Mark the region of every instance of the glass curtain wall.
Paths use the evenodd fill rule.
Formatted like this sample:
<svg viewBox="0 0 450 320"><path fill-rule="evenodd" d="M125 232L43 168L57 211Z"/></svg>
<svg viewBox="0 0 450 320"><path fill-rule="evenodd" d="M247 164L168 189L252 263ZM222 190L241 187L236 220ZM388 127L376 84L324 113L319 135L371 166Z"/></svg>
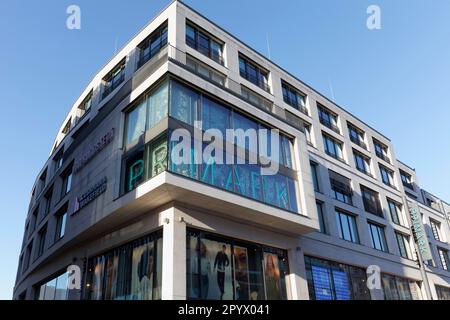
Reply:
<svg viewBox="0 0 450 320"><path fill-rule="evenodd" d="M250 118L232 110L226 106L203 95L172 79L160 85L149 93L126 114L126 121L124 139L127 152L123 159L123 192L130 192L142 183L161 172L167 170L244 196L279 208L298 213L297 196L297 178L292 159L293 145L291 139L284 135L280 135L278 152L280 168L277 174L262 176L260 161L252 165L249 160L251 155L266 157L272 157L270 130L265 138L256 131L256 142L244 137L244 141L234 138L235 145L230 151L226 146L226 129L256 130L268 128ZM146 131L151 129L169 115L181 128L185 128L191 135L185 139L190 139L191 150L181 150L177 156L190 162L179 164L168 157L179 141L173 141L167 144L167 133L145 145L141 142ZM195 121L202 121L202 130L214 129L222 134L224 138L213 153L200 159L194 150L193 130ZM216 163L215 159L219 160L234 159L233 164ZM266 140L267 150L263 150L259 145L260 139ZM203 144L203 150L211 147L208 143L198 142ZM168 131L170 135L176 127Z"/></svg>

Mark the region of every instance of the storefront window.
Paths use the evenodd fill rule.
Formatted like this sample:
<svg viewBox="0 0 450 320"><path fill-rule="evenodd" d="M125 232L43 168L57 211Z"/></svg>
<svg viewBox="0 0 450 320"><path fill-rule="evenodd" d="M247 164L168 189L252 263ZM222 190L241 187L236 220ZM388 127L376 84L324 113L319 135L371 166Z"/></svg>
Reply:
<svg viewBox="0 0 450 320"><path fill-rule="evenodd" d="M88 279L86 286L87 299L92 300L156 300L161 299L162 257L162 232L157 233L135 241L112 251L89 260Z"/></svg>
<svg viewBox="0 0 450 320"><path fill-rule="evenodd" d="M188 299L215 300L246 300L287 299L285 277L289 273L286 252L282 250L273 249L232 239L228 239L205 233L190 230L187 237L187 291Z"/></svg>
<svg viewBox="0 0 450 320"><path fill-rule="evenodd" d="M38 300L67 300L69 292L68 285L68 273L64 272L57 277L41 285L39 289Z"/></svg>
<svg viewBox="0 0 450 320"><path fill-rule="evenodd" d="M419 284L415 281L404 278L399 277L385 274L382 274L382 283L384 294L384 300L421 300L422 298L420 292Z"/></svg>
<svg viewBox="0 0 450 320"><path fill-rule="evenodd" d="M367 287L367 283L366 273L364 269L346 265L335 262L309 257L305 257L306 270L309 292L311 300L371 300L370 293Z"/></svg>

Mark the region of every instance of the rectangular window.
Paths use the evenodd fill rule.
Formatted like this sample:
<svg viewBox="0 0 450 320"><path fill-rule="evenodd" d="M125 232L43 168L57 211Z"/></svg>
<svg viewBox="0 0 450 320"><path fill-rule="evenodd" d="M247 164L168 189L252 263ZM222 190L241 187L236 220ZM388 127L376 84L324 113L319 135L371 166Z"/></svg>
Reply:
<svg viewBox="0 0 450 320"><path fill-rule="evenodd" d="M65 171L61 176L62 181L61 198L62 198L71 191L72 185L72 177L73 179L72 167L68 168L70 169L65 170Z"/></svg>
<svg viewBox="0 0 450 320"><path fill-rule="evenodd" d="M353 192L351 186L351 180L329 169L330 182L331 188L334 193L334 198L339 201L347 204L351 205L353 204L352 199Z"/></svg>
<svg viewBox="0 0 450 320"><path fill-rule="evenodd" d="M306 140L309 145L314 146L312 138L312 128L311 124L304 122L303 123L304 133L306 137Z"/></svg>
<svg viewBox="0 0 450 320"><path fill-rule="evenodd" d="M252 83L264 90L270 93L270 88L268 84L268 80L269 72L265 70L249 59L244 57L241 54L239 57L240 75L247 80Z"/></svg>
<svg viewBox="0 0 450 320"><path fill-rule="evenodd" d="M401 170L400 169L400 174L402 182L403 185L411 190L415 191L414 190L414 188L412 180L412 176L409 174Z"/></svg>
<svg viewBox="0 0 450 320"><path fill-rule="evenodd" d="M59 240L64 237L66 228L67 218L67 212L68 211L64 210L62 212L57 215L56 223L55 238L55 242Z"/></svg>
<svg viewBox="0 0 450 320"><path fill-rule="evenodd" d="M56 172L62 167L64 158L63 157L64 150L62 149L60 149L53 159L54 163L54 172Z"/></svg>
<svg viewBox="0 0 450 320"><path fill-rule="evenodd" d="M399 249L400 256L407 259L412 259L412 253L409 238L409 236L399 233L396 232L396 238Z"/></svg>
<svg viewBox="0 0 450 320"><path fill-rule="evenodd" d="M364 143L365 138L364 140L365 132L356 127L348 123L348 127L350 139L352 142L356 144L362 148L367 149L367 146L365 142Z"/></svg>
<svg viewBox="0 0 450 320"><path fill-rule="evenodd" d="M448 251L444 249L440 248L438 248L438 251L442 268L447 271L449 271L450 262L449 259Z"/></svg>
<svg viewBox="0 0 450 320"><path fill-rule="evenodd" d="M104 88L102 98L104 98L110 94L113 91L125 80L125 76L126 58L125 58L115 66L103 79L103 86Z"/></svg>
<svg viewBox="0 0 450 320"><path fill-rule="evenodd" d="M343 157L343 143L325 134L323 134L323 140L325 151L328 155L342 162L346 162L345 161Z"/></svg>
<svg viewBox="0 0 450 320"><path fill-rule="evenodd" d="M434 239L438 241L442 241L443 239L441 232L441 224L438 222L434 220L430 219L430 223Z"/></svg>
<svg viewBox="0 0 450 320"><path fill-rule="evenodd" d="M87 283L85 293L85 298L89 300L161 300L162 270L162 232L160 231L139 239L98 256L89 259L88 268Z"/></svg>
<svg viewBox="0 0 450 320"><path fill-rule="evenodd" d="M438 300L450 300L450 288L446 287L444 287L436 285L435 287L438 298Z"/></svg>
<svg viewBox="0 0 450 320"><path fill-rule="evenodd" d="M315 162L310 162L311 169L313 182L314 189L316 192L320 192L320 188L318 176L318 164L314 163Z"/></svg>
<svg viewBox="0 0 450 320"><path fill-rule="evenodd" d="M80 116L76 119L76 123L78 123L90 110L92 106L93 92L93 90L91 90L78 107L80 114Z"/></svg>
<svg viewBox="0 0 450 320"><path fill-rule="evenodd" d="M382 284L384 295L384 300L421 300L420 286L418 282L404 278L399 277L385 274L382 274Z"/></svg>
<svg viewBox="0 0 450 320"><path fill-rule="evenodd" d="M320 105L318 105L319 121L320 119L321 124L327 127L337 133L340 134L340 130L338 126L338 116L324 107Z"/></svg>
<svg viewBox="0 0 450 320"><path fill-rule="evenodd" d="M147 38L140 44L139 43L138 47L139 58L137 67L138 69L153 57L163 48L167 45L168 41L168 30L167 23L165 23L155 31Z"/></svg>
<svg viewBox="0 0 450 320"><path fill-rule="evenodd" d="M359 236L358 234L356 220L355 216L336 209L336 216L338 229L339 233L339 237L344 240L348 241L359 244Z"/></svg>
<svg viewBox="0 0 450 320"><path fill-rule="evenodd" d="M51 212L52 204L53 187L48 190L44 197L45 199L45 208L43 214L43 218L49 214Z"/></svg>
<svg viewBox="0 0 450 320"><path fill-rule="evenodd" d="M68 300L69 296L68 281L68 273L66 272L49 281L48 281L40 286L38 296L38 300Z"/></svg>
<svg viewBox="0 0 450 320"><path fill-rule="evenodd" d="M371 175L370 168L370 158L355 150L353 150L354 157L355 161L356 167L359 171L367 175Z"/></svg>
<svg viewBox="0 0 450 320"><path fill-rule="evenodd" d="M373 214L378 216L383 217L383 211L381 207L380 198L379 200L379 195L377 192L370 189L361 185L361 190L365 211L366 211Z"/></svg>
<svg viewBox="0 0 450 320"><path fill-rule="evenodd" d="M391 217L392 221L396 224L398 225L407 226L405 222L405 218L404 218L402 209L402 205L390 199L387 199L388 204Z"/></svg>
<svg viewBox="0 0 450 320"><path fill-rule="evenodd" d="M201 30L199 27L195 26L191 23L186 23L186 44L194 49L218 63L224 66L223 51L223 42L219 41L210 35L205 31Z"/></svg>
<svg viewBox="0 0 450 320"><path fill-rule="evenodd" d="M38 219L39 207L39 205L33 212L30 219L30 231L29 235L30 237L35 230L38 223Z"/></svg>
<svg viewBox="0 0 450 320"><path fill-rule="evenodd" d="M46 224L45 226L41 228L41 229L38 233L38 249L36 253L36 258L41 256L44 253L46 244L47 226Z"/></svg>
<svg viewBox="0 0 450 320"><path fill-rule="evenodd" d="M368 223L369 230L370 236L371 234L372 247L377 250L385 252L388 252L388 248L387 246L384 228L384 227L381 226L373 223Z"/></svg>
<svg viewBox="0 0 450 320"><path fill-rule="evenodd" d="M171 98L170 107L170 116L176 119L193 127L194 125L194 121L197 120L198 108L199 110L200 97L198 93L191 89L175 81L171 81L171 90L170 94Z"/></svg>
<svg viewBox="0 0 450 320"><path fill-rule="evenodd" d="M31 257L32 252L33 248L33 241L31 241L28 245L26 249L24 261L23 266L23 271L25 271L29 268Z"/></svg>
<svg viewBox="0 0 450 320"><path fill-rule="evenodd" d="M382 165L379 165L382 181L385 185L396 188L395 187L393 181L393 171L389 169Z"/></svg>
<svg viewBox="0 0 450 320"><path fill-rule="evenodd" d="M131 146L137 143L146 131L153 128L162 120L168 116L168 83L169 82L165 82L151 91L151 92L146 95L129 111L125 114L125 132L124 136L125 146Z"/></svg>
<svg viewBox="0 0 450 320"><path fill-rule="evenodd" d="M283 98L284 102L300 111L305 114L308 115L308 111L306 108L306 95L302 93L296 89L292 86L283 81L282 82L282 88Z"/></svg>
<svg viewBox="0 0 450 320"><path fill-rule="evenodd" d="M207 233L192 230L188 230L187 241L187 299L200 300L287 300L286 277L289 273L287 252L283 250L214 235Z"/></svg>
<svg viewBox="0 0 450 320"><path fill-rule="evenodd" d="M387 162L390 163L390 159L388 155L388 147L382 143L375 139L373 139L374 146L375 148L375 152L378 158L382 159Z"/></svg>
<svg viewBox="0 0 450 320"><path fill-rule="evenodd" d="M318 214L319 223L320 227L320 232L324 234L327 234L327 229L326 227L324 214L323 209L323 203L319 201L316 201L316 206Z"/></svg>
<svg viewBox="0 0 450 320"><path fill-rule="evenodd" d="M309 295L311 300L371 300L370 292L367 287L367 277L365 269L326 260L305 256L306 277L307 277Z"/></svg>

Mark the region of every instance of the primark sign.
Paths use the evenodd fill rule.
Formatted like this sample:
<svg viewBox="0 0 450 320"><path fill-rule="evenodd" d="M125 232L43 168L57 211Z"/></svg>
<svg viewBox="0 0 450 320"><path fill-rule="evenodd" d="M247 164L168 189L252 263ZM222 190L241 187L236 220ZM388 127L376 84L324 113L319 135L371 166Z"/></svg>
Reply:
<svg viewBox="0 0 450 320"><path fill-rule="evenodd" d="M420 213L419 209L417 205L412 206L408 203L409 210L414 238L418 246L419 251L423 261L431 260L432 258L431 252L428 241L422 221L422 217Z"/></svg>

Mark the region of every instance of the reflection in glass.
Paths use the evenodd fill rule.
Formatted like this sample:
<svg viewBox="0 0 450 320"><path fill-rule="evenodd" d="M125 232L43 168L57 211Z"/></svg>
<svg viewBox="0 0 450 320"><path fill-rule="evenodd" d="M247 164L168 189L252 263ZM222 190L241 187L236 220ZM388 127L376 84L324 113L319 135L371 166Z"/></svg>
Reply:
<svg viewBox="0 0 450 320"><path fill-rule="evenodd" d="M252 244L222 238L217 236L189 231L187 238L187 289L188 299L217 300L244 300L287 299L285 277L289 273L286 253L281 250L272 249Z"/></svg>

